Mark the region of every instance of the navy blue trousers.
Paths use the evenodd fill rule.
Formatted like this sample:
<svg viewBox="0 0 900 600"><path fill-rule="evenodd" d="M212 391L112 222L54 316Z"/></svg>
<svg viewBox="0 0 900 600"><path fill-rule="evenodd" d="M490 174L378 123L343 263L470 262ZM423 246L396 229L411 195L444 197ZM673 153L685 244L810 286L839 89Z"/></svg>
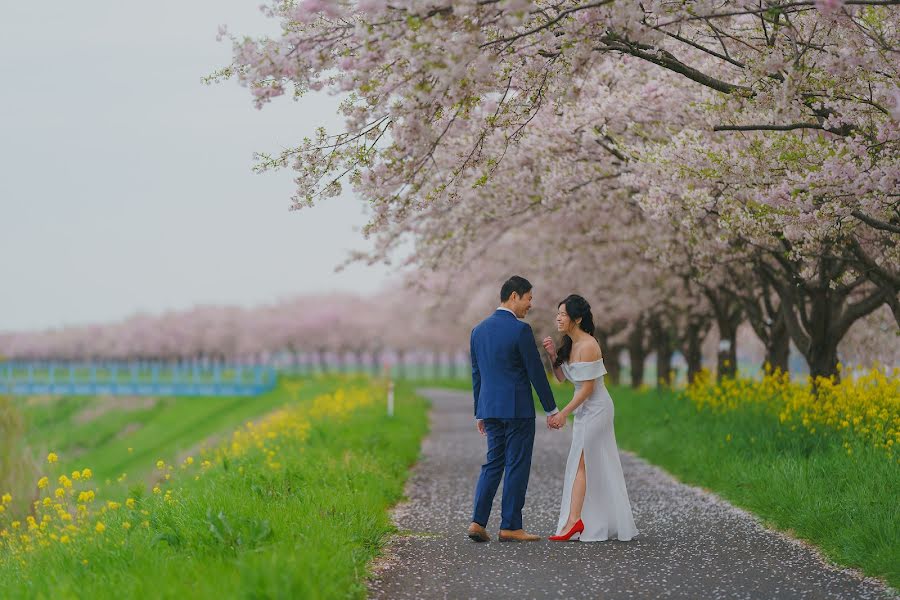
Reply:
<svg viewBox="0 0 900 600"><path fill-rule="evenodd" d="M483 465L476 488L472 521L486 527L490 513L492 504L502 477L504 482L501 506L501 529L510 530L522 529L522 513L530 472L535 432L535 418L499 419L489 418L484 420L488 447L486 461Z"/></svg>

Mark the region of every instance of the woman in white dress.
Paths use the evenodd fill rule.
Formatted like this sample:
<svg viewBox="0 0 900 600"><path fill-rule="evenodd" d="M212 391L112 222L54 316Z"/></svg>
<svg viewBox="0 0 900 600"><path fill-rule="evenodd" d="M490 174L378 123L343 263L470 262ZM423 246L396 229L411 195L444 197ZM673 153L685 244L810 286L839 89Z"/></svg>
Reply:
<svg viewBox="0 0 900 600"><path fill-rule="evenodd" d="M594 327L590 306L582 296L570 295L558 305L557 329L565 334L558 352L550 336L542 341L551 361L558 381L567 379L575 384L575 393L571 402L551 419L549 425L554 428L562 428L570 414L574 414L573 436L567 463L558 525L556 535L548 538L553 541L603 541L613 538L623 541L631 540L638 533L634 522L614 433L614 405L602 378L606 373L598 343L593 336Z"/></svg>

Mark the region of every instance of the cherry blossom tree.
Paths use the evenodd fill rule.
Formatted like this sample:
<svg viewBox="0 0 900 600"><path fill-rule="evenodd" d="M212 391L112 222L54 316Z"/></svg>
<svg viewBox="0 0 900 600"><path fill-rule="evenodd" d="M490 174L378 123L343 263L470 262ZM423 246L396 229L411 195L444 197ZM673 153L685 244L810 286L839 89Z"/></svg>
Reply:
<svg viewBox="0 0 900 600"><path fill-rule="evenodd" d="M367 232L378 244L369 259L387 256L406 237L416 240L415 264L430 268L460 260L467 248L495 241L497 222L513 229L557 213L584 214L584 203L601 198L603 208L594 213L617 219L640 207L643 222L656 220L681 229L691 255L705 257L701 273L685 282L691 294L702 293L724 338L719 373L734 365L736 328L744 314L768 336L773 360L781 361L785 328L817 374L835 373L837 344L853 323L886 303L900 323L897 236L900 232L898 148L898 3L893 1L763 2L718 6L703 2L475 2L278 2L265 9L282 23L282 36L263 40L233 38L236 61L210 79L233 76L251 89L259 107L293 87L295 95L322 89L344 94L340 108L347 130L331 135L321 129L316 137L274 156L260 155L259 170L288 167L298 172L295 208L338 193L346 181L374 208ZM649 327L664 363L674 321L663 327L658 315L641 314L629 338L642 343ZM699 314L687 331L703 330ZM732 276L729 268L740 261L747 266ZM652 289L670 298L665 285ZM568 221L556 234L572 231Z"/></svg>

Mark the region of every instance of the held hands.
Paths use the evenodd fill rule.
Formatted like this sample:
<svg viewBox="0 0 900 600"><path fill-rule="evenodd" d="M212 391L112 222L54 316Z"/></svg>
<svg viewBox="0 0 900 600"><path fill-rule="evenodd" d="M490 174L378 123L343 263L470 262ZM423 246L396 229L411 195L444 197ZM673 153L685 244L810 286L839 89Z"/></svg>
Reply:
<svg viewBox="0 0 900 600"><path fill-rule="evenodd" d="M566 416L561 412L559 412L547 417L547 424L548 428L553 429L561 429L565 426L566 422Z"/></svg>

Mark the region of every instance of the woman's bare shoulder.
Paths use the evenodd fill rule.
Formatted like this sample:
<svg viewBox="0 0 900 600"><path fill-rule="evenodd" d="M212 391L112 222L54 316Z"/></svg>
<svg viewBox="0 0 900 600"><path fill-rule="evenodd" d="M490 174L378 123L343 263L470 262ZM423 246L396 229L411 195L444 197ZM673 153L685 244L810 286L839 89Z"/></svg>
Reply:
<svg viewBox="0 0 900 600"><path fill-rule="evenodd" d="M594 337L579 344L577 348L573 348L573 354L577 354L578 357L576 362L593 362L601 359L602 357L599 344Z"/></svg>

